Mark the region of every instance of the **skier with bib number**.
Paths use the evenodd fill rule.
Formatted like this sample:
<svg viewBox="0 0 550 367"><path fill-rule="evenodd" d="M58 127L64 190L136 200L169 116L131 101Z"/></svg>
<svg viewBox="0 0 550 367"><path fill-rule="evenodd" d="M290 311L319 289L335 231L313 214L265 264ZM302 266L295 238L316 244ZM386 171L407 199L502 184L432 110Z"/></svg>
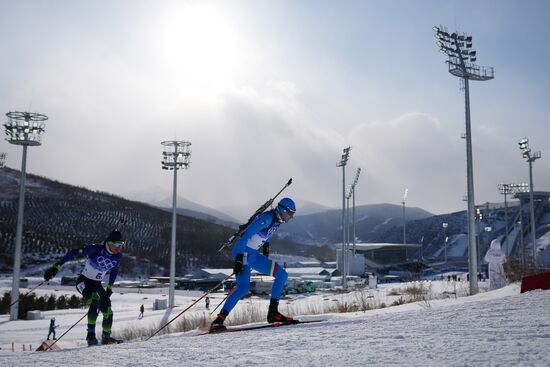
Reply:
<svg viewBox="0 0 550 367"><path fill-rule="evenodd" d="M294 201L289 198L282 198L276 208L259 214L247 227L232 250L232 257L234 261L233 271L236 278L236 288L227 299L222 309L210 326L210 332L222 331L226 329L223 323L228 315L242 297L248 293L250 285L250 278L251 268L275 278L271 292L271 299L267 319L268 323L293 323L297 322L290 317L282 315L278 310L279 300L288 277L287 272L274 261L269 259L269 239L277 230L281 223L288 223L294 216L296 209Z"/></svg>
<svg viewBox="0 0 550 367"><path fill-rule="evenodd" d="M113 319L113 315L110 297L112 293L113 285L116 279L122 256L121 251L125 242L120 231L114 229L105 240L101 243L90 244L84 247L71 250L58 262L57 262L45 272L44 279L49 280L53 278L61 268L64 263L76 257L87 257L84 268L77 279L76 288L89 305L89 310L87 316L87 334L86 339L89 346L97 345L98 343L95 332L96 319L100 310L103 315L102 329L103 329L101 344L109 344L121 342L110 336ZM107 272L110 273L107 287L105 290L101 283Z"/></svg>

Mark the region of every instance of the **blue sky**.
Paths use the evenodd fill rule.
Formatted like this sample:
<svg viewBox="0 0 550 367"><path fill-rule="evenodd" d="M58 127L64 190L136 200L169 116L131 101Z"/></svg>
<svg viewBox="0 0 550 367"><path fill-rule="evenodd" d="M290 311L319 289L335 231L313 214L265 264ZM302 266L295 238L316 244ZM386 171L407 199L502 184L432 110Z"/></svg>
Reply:
<svg viewBox="0 0 550 367"><path fill-rule="evenodd" d="M470 83L476 203L501 201L496 186L499 182L527 182L529 170L517 147L517 141L527 135L534 150L541 150L544 157L535 163L535 189L549 190L548 148L550 97L548 66L550 32L546 26L550 5L545 1L99 1L0 1L0 46L5 55L0 59L0 111L30 110L50 116L42 146L29 151L28 171L86 187L132 197L170 195L171 177L160 169L161 141L175 139L192 141L192 166L180 175L179 192L188 199L219 209L242 205L251 211L290 177L295 178L289 196L338 208L341 201L341 170L335 167L345 145L353 146L347 179L351 181L357 166L363 169L357 189L357 203L400 203L405 188L409 188L408 205L439 213L463 210L466 191L464 125L464 96L457 78L448 73L444 56L438 52L431 27L439 24L472 34L479 64L495 67L495 80ZM8 153L8 167L20 167L20 149L3 140L0 150Z"/></svg>

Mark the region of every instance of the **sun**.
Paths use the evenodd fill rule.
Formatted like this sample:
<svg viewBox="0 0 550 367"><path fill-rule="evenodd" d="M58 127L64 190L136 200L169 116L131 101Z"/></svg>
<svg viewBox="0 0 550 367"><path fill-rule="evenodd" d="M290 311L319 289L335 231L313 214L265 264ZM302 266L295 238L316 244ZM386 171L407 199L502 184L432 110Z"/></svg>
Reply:
<svg viewBox="0 0 550 367"><path fill-rule="evenodd" d="M168 12L163 16L159 40L160 52L160 57L162 64L175 80L188 86L193 86L196 93L201 91L208 92L216 91L231 83L236 76L242 51L236 26L220 10L208 5L198 2L183 4L179 7Z"/></svg>

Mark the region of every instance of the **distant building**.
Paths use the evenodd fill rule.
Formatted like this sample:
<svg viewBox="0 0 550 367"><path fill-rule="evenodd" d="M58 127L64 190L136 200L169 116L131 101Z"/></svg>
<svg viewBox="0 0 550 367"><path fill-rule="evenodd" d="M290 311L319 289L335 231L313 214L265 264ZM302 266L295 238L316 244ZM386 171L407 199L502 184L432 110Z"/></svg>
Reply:
<svg viewBox="0 0 550 367"><path fill-rule="evenodd" d="M296 267L303 267L305 268L318 267L322 266L322 262L321 261L313 260L311 261L299 261Z"/></svg>
<svg viewBox="0 0 550 367"><path fill-rule="evenodd" d="M348 260L349 274L361 276L370 271L375 272L388 267L408 263L406 256L407 249L421 247L417 244L403 244L381 243L358 243L355 245L356 253L354 254L348 249ZM337 244L340 248L337 248L337 268L341 269L343 265L341 251L341 244Z"/></svg>
<svg viewBox="0 0 550 367"><path fill-rule="evenodd" d="M202 268L193 272L192 275L193 278L197 278L204 279L204 278L222 280L228 276L233 273L233 269L229 268L214 269L212 268Z"/></svg>

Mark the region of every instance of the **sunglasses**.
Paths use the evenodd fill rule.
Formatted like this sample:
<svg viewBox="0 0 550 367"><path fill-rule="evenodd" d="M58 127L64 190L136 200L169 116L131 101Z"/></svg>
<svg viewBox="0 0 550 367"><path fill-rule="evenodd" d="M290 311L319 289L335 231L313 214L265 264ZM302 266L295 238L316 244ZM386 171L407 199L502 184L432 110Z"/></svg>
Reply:
<svg viewBox="0 0 550 367"><path fill-rule="evenodd" d="M107 244L110 245L115 246L113 247L119 248L123 247L125 243L124 241L108 241Z"/></svg>

